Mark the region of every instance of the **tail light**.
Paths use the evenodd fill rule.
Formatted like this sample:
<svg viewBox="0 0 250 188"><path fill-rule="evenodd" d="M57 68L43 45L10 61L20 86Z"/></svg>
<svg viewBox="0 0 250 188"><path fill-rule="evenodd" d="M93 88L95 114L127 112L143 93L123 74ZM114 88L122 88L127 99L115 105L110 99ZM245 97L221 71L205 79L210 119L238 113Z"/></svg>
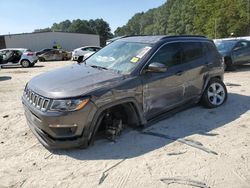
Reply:
<svg viewBox="0 0 250 188"><path fill-rule="evenodd" d="M27 56L33 56L35 54L31 52L29 52L28 51Z"/></svg>

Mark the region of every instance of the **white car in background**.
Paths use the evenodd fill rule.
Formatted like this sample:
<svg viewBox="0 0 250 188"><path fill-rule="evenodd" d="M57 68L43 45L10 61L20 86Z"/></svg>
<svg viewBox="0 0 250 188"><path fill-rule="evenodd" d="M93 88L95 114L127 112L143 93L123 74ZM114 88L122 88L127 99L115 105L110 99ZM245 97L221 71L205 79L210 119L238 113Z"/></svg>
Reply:
<svg viewBox="0 0 250 188"><path fill-rule="evenodd" d="M25 68L34 66L38 59L35 52L30 51L32 50L21 48L7 48L9 49L4 49L0 50L0 65L20 65Z"/></svg>
<svg viewBox="0 0 250 188"><path fill-rule="evenodd" d="M92 54L100 50L101 48L102 47L92 46L84 46L86 47L81 47L74 50L73 49L72 56L72 60L77 61L80 56L82 59L86 58L85 55L91 52L92 52Z"/></svg>

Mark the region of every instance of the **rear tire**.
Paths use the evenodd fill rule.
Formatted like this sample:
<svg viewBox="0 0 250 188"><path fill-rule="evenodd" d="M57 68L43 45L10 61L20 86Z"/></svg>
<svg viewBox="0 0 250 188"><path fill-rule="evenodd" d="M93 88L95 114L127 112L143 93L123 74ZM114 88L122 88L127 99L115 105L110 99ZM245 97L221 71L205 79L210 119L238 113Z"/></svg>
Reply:
<svg viewBox="0 0 250 188"><path fill-rule="evenodd" d="M27 68L31 66L31 65L30 61L26 60L22 60L21 63L21 64L23 68Z"/></svg>
<svg viewBox="0 0 250 188"><path fill-rule="evenodd" d="M228 94L227 95L227 90L225 85L221 80L217 78L214 78L210 80L205 90L201 99L201 102L205 107L210 108L214 108L218 107L222 105L226 102Z"/></svg>
<svg viewBox="0 0 250 188"><path fill-rule="evenodd" d="M43 57L39 57L39 61L41 62L45 62L45 59Z"/></svg>

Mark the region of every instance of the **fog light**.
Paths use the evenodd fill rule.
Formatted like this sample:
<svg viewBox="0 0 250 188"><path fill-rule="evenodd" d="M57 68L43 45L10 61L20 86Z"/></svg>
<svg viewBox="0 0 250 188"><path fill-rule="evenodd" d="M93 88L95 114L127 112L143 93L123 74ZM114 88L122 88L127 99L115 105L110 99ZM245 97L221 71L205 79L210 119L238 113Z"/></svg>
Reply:
<svg viewBox="0 0 250 188"><path fill-rule="evenodd" d="M50 125L49 126L49 127L54 128L73 128L77 127L77 124L68 125L56 124L52 124Z"/></svg>

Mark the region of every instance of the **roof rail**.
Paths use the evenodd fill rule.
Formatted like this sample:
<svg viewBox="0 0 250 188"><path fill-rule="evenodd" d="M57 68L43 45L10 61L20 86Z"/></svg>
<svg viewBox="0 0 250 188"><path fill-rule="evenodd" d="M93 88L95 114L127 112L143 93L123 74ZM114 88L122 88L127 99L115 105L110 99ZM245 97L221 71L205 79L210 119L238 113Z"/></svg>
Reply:
<svg viewBox="0 0 250 188"><path fill-rule="evenodd" d="M162 38L163 39L175 37L188 37L201 38L208 38L206 36L200 35L169 35Z"/></svg>

